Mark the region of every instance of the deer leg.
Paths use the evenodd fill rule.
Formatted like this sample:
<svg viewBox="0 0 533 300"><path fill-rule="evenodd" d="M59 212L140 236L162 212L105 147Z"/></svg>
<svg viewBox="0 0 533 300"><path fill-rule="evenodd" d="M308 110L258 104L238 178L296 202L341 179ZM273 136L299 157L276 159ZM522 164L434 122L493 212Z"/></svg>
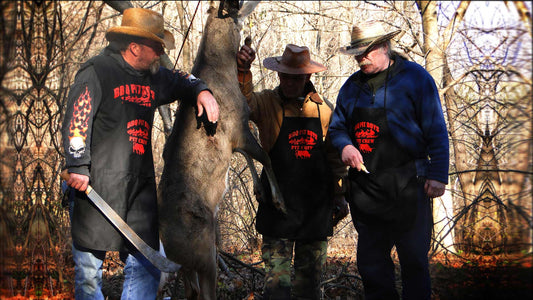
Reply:
<svg viewBox="0 0 533 300"><path fill-rule="evenodd" d="M213 249L212 254L210 258L210 262L206 265L206 269L197 272L199 281L200 291L199 299L206 300L215 300L216 298L217 269L216 257L217 257L216 249Z"/></svg>
<svg viewBox="0 0 533 300"><path fill-rule="evenodd" d="M259 145L250 131L245 132L246 138L245 144L233 150L245 154L245 158L248 155L261 163L267 175L272 193L272 200L275 207L282 212L286 214L286 208L276 179L273 171L270 159L268 155L260 145ZM249 166L255 170L253 163L248 162ZM259 181L257 180L257 181L259 185Z"/></svg>
<svg viewBox="0 0 533 300"><path fill-rule="evenodd" d="M247 164L251 172L252 177L253 181L254 193L256 195L264 195L264 191L263 187L260 183L260 180L256 169L255 168L253 161L249 154L244 151L241 149L235 149L235 151L240 153L243 155L247 162Z"/></svg>
<svg viewBox="0 0 533 300"><path fill-rule="evenodd" d="M190 300L195 300L199 298L200 292L200 288L198 278L196 271L195 271L188 269L187 270L183 269L182 270L182 278L184 283L185 293L186 298Z"/></svg>

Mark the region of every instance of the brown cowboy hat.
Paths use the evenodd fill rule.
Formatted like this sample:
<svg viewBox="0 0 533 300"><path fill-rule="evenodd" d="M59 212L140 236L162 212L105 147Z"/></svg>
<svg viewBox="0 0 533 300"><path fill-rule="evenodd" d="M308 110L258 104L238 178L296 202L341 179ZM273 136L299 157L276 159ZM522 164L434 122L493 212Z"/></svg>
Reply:
<svg viewBox="0 0 533 300"><path fill-rule="evenodd" d="M402 31L398 30L391 32L386 32L383 28L380 22L376 21L369 21L363 23L358 26L353 26L351 34L351 42L349 46L339 48L339 51L344 54L358 56L363 54L374 45L378 44L385 41L389 40Z"/></svg>
<svg viewBox="0 0 533 300"><path fill-rule="evenodd" d="M323 65L310 59L310 55L308 47L304 46L301 47L293 44L287 44L282 56L273 57L269 57L263 60L263 65L268 69L279 72L289 74L310 74L326 70L327 68Z"/></svg>
<svg viewBox="0 0 533 300"><path fill-rule="evenodd" d="M121 35L127 35L145 38L161 43L169 50L174 49L174 37L169 31L164 29L164 20L162 15L152 10L141 8L129 8L124 10L121 25L108 29L106 33L106 39L109 40L117 39Z"/></svg>

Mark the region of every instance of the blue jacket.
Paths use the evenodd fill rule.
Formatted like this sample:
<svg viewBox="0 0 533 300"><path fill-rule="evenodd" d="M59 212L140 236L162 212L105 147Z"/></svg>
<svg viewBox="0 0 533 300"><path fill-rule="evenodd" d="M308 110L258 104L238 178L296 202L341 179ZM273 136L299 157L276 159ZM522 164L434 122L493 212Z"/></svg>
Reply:
<svg viewBox="0 0 533 300"><path fill-rule="evenodd" d="M417 64L406 60L396 55L386 83L377 90L375 95L368 85L361 79L365 75L360 71L353 73L340 89L330 127L329 132L333 146L342 154L343 147L352 143L349 134L349 129L355 122L351 118L353 111L358 107L373 107L378 108L384 106L384 96L386 90L386 108L388 121L391 132L398 142L402 146L416 159L422 159L417 162L418 174L443 183L448 183L449 154L448 135L437 87L432 77L424 68Z"/></svg>

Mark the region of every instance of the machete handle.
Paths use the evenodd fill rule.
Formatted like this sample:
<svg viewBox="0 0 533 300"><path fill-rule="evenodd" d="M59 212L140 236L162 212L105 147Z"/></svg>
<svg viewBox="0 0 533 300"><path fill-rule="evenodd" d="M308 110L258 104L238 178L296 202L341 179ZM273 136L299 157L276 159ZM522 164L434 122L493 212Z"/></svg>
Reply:
<svg viewBox="0 0 533 300"><path fill-rule="evenodd" d="M60 174L60 177L64 180L68 182L70 178L70 172L69 174L68 169L64 169ZM86 190L85 191L86 195L87 194L92 190L92 187L89 185L88 185Z"/></svg>
<svg viewBox="0 0 533 300"><path fill-rule="evenodd" d="M70 177L70 174L67 169L64 169L60 174L60 176L63 180L68 181Z"/></svg>

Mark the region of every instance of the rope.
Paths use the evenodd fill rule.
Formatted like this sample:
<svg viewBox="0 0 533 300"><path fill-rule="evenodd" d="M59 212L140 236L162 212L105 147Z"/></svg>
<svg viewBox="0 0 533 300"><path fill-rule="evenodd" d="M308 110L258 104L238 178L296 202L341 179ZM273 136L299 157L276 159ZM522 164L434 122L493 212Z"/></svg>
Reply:
<svg viewBox="0 0 533 300"><path fill-rule="evenodd" d="M190 30L194 19L200 4L201 0L199 0L192 18L189 26L187 30L184 38L179 52L174 65L173 68L174 69L175 69L185 43L185 40L186 42Z"/></svg>

